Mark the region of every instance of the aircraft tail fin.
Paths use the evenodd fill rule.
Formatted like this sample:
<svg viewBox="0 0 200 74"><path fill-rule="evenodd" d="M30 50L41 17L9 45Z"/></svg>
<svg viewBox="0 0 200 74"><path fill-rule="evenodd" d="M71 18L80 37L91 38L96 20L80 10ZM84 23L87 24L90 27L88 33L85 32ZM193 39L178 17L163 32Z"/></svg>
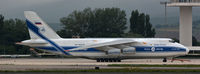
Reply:
<svg viewBox="0 0 200 74"><path fill-rule="evenodd" d="M49 39L57 39L61 38L54 30L53 32L53 28L52 30L48 25L49 24L47 24L37 15L38 14L32 11L25 11L24 14L26 18L26 22L28 27L29 33L31 39L41 39L41 36L37 36L39 35L34 33L38 33L33 31L39 31L37 32L43 35ZM38 28L35 28L36 27Z"/></svg>

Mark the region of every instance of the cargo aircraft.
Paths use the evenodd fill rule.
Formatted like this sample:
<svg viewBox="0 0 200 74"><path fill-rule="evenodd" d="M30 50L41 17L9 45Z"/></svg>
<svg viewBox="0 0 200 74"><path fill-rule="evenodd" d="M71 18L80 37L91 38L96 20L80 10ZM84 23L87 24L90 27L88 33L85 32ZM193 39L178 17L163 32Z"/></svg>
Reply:
<svg viewBox="0 0 200 74"><path fill-rule="evenodd" d="M63 55L81 57L95 60L98 62L121 62L121 60L126 59L134 59L139 58L143 59L154 58L162 58L163 62L167 62L167 59L185 55L188 54L189 50L188 48L180 44L175 42L171 39L167 38L62 38L45 23L35 12L31 11L25 11L24 13L26 18L27 28L28 26L29 34L31 39L22 41L22 42L17 43L17 44L29 46L33 48L44 50L49 52L58 54Z"/></svg>

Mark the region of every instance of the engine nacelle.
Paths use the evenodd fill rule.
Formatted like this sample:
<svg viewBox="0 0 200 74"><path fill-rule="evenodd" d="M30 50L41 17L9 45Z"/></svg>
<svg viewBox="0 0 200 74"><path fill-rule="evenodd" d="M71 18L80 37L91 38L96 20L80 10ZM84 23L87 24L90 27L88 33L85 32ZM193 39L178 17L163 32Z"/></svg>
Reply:
<svg viewBox="0 0 200 74"><path fill-rule="evenodd" d="M125 54L135 54L136 52L136 48L132 47L130 47L122 49L122 53Z"/></svg>
<svg viewBox="0 0 200 74"><path fill-rule="evenodd" d="M107 55L120 55L121 53L121 49L116 49L118 48L115 49L111 49L107 51Z"/></svg>

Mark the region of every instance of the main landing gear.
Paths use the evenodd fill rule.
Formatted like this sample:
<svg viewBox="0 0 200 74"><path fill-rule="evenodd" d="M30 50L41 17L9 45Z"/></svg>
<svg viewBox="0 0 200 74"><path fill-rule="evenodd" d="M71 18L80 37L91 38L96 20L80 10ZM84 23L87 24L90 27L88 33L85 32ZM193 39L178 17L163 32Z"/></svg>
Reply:
<svg viewBox="0 0 200 74"><path fill-rule="evenodd" d="M121 62L121 59L113 58L99 58L95 60L98 62Z"/></svg>
<svg viewBox="0 0 200 74"><path fill-rule="evenodd" d="M164 57L163 62L167 62L167 58L165 58Z"/></svg>

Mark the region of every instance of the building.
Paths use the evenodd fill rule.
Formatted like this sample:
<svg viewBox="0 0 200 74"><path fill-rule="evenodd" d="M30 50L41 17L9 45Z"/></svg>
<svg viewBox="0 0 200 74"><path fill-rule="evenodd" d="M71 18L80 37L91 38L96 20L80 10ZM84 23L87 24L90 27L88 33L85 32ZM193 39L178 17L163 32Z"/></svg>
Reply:
<svg viewBox="0 0 200 74"><path fill-rule="evenodd" d="M179 23L180 21L180 26L179 37L180 43L186 46L192 46L192 7L196 7L200 6L200 0L169 0L171 1L167 2L167 6L172 7L179 7L180 9L180 19Z"/></svg>

